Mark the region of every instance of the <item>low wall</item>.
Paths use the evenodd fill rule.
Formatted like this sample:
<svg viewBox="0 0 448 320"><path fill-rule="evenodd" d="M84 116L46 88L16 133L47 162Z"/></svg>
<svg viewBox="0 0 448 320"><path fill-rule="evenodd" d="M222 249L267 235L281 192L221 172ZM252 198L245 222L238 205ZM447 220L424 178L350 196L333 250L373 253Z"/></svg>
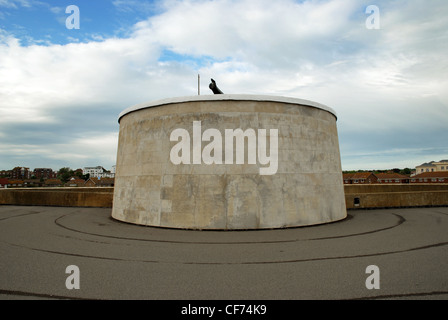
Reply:
<svg viewBox="0 0 448 320"><path fill-rule="evenodd" d="M346 194L363 193L374 193L397 192L415 192L442 191L448 191L448 183L444 184L356 184L344 185L345 192Z"/></svg>
<svg viewBox="0 0 448 320"><path fill-rule="evenodd" d="M28 188L8 189L0 189L0 204L17 205L55 206L72 207L112 207L113 193L113 188L83 188L40 188L32 189Z"/></svg>
<svg viewBox="0 0 448 320"><path fill-rule="evenodd" d="M448 184L439 185L419 184L411 185L344 185L347 210L348 209L385 208L398 207L416 207L439 206L448 206ZM40 188L36 189L24 188L19 189L0 189L0 205L26 205L49 206L97 207L102 207L111 208L113 200L113 192L114 188Z"/></svg>
<svg viewBox="0 0 448 320"><path fill-rule="evenodd" d="M346 204L347 209L385 208L441 206L448 206L448 184L437 185L425 184L399 185L387 185L373 184L369 185L344 185Z"/></svg>

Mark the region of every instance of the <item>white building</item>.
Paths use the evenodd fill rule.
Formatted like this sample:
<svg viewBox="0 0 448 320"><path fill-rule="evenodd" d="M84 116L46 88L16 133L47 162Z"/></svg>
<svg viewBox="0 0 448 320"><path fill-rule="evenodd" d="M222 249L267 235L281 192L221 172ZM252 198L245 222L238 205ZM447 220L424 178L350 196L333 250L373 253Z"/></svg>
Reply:
<svg viewBox="0 0 448 320"><path fill-rule="evenodd" d="M84 167L83 170L83 175L89 174L92 179L92 177L101 178L114 178L115 174L110 171L106 170L104 167L100 166L95 166L97 167Z"/></svg>
<svg viewBox="0 0 448 320"><path fill-rule="evenodd" d="M432 161L428 163L424 163L419 166L416 167L416 174L418 174L426 172L444 172L448 171L448 160L442 160L438 162Z"/></svg>

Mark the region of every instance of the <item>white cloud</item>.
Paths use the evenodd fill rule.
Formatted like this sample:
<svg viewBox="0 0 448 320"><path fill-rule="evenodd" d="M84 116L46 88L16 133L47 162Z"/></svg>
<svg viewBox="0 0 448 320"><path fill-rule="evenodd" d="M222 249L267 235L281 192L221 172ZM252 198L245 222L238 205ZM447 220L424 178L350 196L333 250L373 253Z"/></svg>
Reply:
<svg viewBox="0 0 448 320"><path fill-rule="evenodd" d="M258 64L262 63L277 67L282 60L294 64L300 63L302 59L313 53L314 41L322 42L336 37L352 23L348 18L358 6L357 2L352 0L338 0L329 2L316 1L300 3L292 1L199 1L169 2L166 6L166 12L137 24L135 32L137 36L148 34L157 39L161 45L179 53L194 55L206 55L221 59L232 57L233 59L248 60Z"/></svg>
<svg viewBox="0 0 448 320"><path fill-rule="evenodd" d="M114 132L88 136L71 140L66 143L59 143L42 145L32 144L22 144L20 145L0 143L0 153L7 157L14 153L14 159L21 161L22 165L31 167L38 166L50 167L55 163L60 163L61 167L65 165L74 168L95 165L101 165L109 167L115 164L117 148L118 133ZM41 162L40 158L47 159ZM33 157L30 159L30 154ZM60 169L55 167L53 169Z"/></svg>
<svg viewBox="0 0 448 320"><path fill-rule="evenodd" d="M91 136L87 135L85 137L72 140L69 145L65 144L57 144L48 149L48 158L58 160L63 160L70 164L74 167L77 166L81 167L95 165L101 165L110 167L115 164L116 158L118 136L118 132L109 132L111 133L100 134Z"/></svg>
<svg viewBox="0 0 448 320"><path fill-rule="evenodd" d="M157 49L135 39L109 39L103 42L78 43L78 44L42 46L34 45L23 48L15 38L8 38L0 48L0 68L2 76L0 80L0 92L1 98L0 109L5 116L0 122L10 121L18 117L23 121L33 120L37 117L45 115L48 110L57 107L63 109L64 105L91 104L107 101L126 101L126 96L140 90L137 82L143 78L151 63L157 62Z"/></svg>
<svg viewBox="0 0 448 320"><path fill-rule="evenodd" d="M0 0L0 7L10 8L17 9L21 7L31 8L33 5L39 5L44 4L40 1L34 0Z"/></svg>
<svg viewBox="0 0 448 320"><path fill-rule="evenodd" d="M50 7L50 11L55 14L59 14L64 11L64 8L62 7Z"/></svg>

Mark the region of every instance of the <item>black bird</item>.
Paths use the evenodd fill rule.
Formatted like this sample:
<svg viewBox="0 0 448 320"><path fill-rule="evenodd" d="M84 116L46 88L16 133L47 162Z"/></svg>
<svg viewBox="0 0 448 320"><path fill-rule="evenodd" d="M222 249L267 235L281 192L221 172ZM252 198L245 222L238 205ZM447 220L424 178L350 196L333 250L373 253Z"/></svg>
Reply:
<svg viewBox="0 0 448 320"><path fill-rule="evenodd" d="M214 79L211 79L211 84L210 82L209 87L213 92L215 94L223 94L223 92L218 88Z"/></svg>

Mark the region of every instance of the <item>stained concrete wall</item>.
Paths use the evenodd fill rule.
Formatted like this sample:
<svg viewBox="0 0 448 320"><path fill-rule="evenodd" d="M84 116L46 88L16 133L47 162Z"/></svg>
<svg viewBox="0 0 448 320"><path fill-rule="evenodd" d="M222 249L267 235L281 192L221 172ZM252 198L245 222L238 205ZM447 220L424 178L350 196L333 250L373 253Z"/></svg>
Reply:
<svg viewBox="0 0 448 320"><path fill-rule="evenodd" d="M448 206L448 184L433 185L431 184L414 184L392 185L373 184L371 185L344 185L347 209L378 208L410 207L431 206Z"/></svg>
<svg viewBox="0 0 448 320"><path fill-rule="evenodd" d="M119 220L144 225L194 229L256 229L301 226L337 221L346 217L346 211L335 113L331 109L318 104L302 100L256 96L215 95L163 101L129 109L120 115L120 130L116 169L114 200L112 217ZM259 171L262 166L258 164L215 164L175 165L170 160L170 150L177 142L170 141L170 133L179 128L186 129L193 138L193 121L201 121L202 133L207 129L217 129L224 135L225 129L255 129L278 130L278 171L272 175L260 175Z"/></svg>
<svg viewBox="0 0 448 320"><path fill-rule="evenodd" d="M37 188L33 189L27 188L21 189L0 189L0 204L17 205L55 206L72 207L112 207L113 195L113 188Z"/></svg>
<svg viewBox="0 0 448 320"><path fill-rule="evenodd" d="M440 191L448 191L448 183L443 184L368 184L348 185L344 185L345 192L346 194L367 193L384 193L409 192L417 192Z"/></svg>

